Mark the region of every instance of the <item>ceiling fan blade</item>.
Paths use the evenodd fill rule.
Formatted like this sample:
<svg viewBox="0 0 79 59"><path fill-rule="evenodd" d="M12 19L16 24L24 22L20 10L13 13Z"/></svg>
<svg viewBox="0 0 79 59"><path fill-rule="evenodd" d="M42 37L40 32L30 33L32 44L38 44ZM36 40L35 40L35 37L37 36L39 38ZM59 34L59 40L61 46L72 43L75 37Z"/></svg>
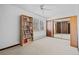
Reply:
<svg viewBox="0 0 79 59"><path fill-rule="evenodd" d="M52 9L43 8L43 10L51 11Z"/></svg>

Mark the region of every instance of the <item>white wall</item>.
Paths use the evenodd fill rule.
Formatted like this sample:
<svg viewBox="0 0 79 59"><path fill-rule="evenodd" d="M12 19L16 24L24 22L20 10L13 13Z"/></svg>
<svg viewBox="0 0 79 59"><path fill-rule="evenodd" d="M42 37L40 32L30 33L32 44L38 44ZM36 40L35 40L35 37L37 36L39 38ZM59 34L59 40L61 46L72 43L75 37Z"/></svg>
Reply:
<svg viewBox="0 0 79 59"><path fill-rule="evenodd" d="M13 7L9 5L0 5L0 30L1 28L0 33L0 49L5 47L13 45L19 43L19 33L20 35L19 28L19 16L21 11L18 7L16 10L16 7Z"/></svg>
<svg viewBox="0 0 79 59"><path fill-rule="evenodd" d="M16 6L12 5L0 5L0 49L3 48L13 45L18 44L20 40L20 21L19 16L22 14L24 14L32 16L35 18L36 16L37 20L40 19L42 20L42 18L32 14L26 11L25 11L22 9ZM44 37L45 35L45 31L40 32L42 31L38 32L34 32L34 39L37 39L42 36ZM39 37L38 38L38 36L39 36Z"/></svg>

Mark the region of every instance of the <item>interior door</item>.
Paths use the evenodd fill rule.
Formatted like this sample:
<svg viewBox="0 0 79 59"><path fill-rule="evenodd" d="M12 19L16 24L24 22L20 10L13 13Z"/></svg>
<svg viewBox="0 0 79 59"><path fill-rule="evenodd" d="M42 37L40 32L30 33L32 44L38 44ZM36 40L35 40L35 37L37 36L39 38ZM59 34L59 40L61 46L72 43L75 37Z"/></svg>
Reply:
<svg viewBox="0 0 79 59"><path fill-rule="evenodd" d="M49 21L46 21L46 35L50 37L53 37L54 35L54 24L52 23L55 23L51 20L47 20Z"/></svg>
<svg viewBox="0 0 79 59"><path fill-rule="evenodd" d="M77 16L74 16L70 17L70 45L74 47L78 47L78 45L77 41L78 43L77 38Z"/></svg>
<svg viewBox="0 0 79 59"><path fill-rule="evenodd" d="M46 21L46 35L50 37L51 37L51 33L52 35L51 30L51 21Z"/></svg>

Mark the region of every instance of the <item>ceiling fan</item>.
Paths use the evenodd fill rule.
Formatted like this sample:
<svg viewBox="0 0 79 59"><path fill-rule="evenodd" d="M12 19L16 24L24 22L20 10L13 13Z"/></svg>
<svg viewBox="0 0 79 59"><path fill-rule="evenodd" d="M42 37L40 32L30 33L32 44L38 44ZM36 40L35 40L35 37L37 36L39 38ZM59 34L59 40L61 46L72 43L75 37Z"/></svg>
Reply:
<svg viewBox="0 0 79 59"><path fill-rule="evenodd" d="M40 8L41 10L45 10L50 11L51 9L46 8L46 5L42 4L41 3Z"/></svg>

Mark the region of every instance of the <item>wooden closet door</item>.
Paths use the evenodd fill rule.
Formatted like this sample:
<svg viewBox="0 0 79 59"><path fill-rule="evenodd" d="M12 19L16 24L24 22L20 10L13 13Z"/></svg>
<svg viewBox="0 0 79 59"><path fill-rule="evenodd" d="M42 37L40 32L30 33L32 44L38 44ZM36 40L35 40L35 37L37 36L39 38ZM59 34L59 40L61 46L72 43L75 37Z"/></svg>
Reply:
<svg viewBox="0 0 79 59"><path fill-rule="evenodd" d="M77 17L76 16L72 16L71 18L70 16L70 45L74 47L78 47L77 38Z"/></svg>
<svg viewBox="0 0 79 59"><path fill-rule="evenodd" d="M68 32L66 33L70 34L70 23L68 23Z"/></svg>
<svg viewBox="0 0 79 59"><path fill-rule="evenodd" d="M67 21L63 21L65 22L62 22L62 31L60 31L64 34L67 34Z"/></svg>
<svg viewBox="0 0 79 59"><path fill-rule="evenodd" d="M56 26L56 30L58 31L55 32L60 33L61 33L61 22L57 22Z"/></svg>

